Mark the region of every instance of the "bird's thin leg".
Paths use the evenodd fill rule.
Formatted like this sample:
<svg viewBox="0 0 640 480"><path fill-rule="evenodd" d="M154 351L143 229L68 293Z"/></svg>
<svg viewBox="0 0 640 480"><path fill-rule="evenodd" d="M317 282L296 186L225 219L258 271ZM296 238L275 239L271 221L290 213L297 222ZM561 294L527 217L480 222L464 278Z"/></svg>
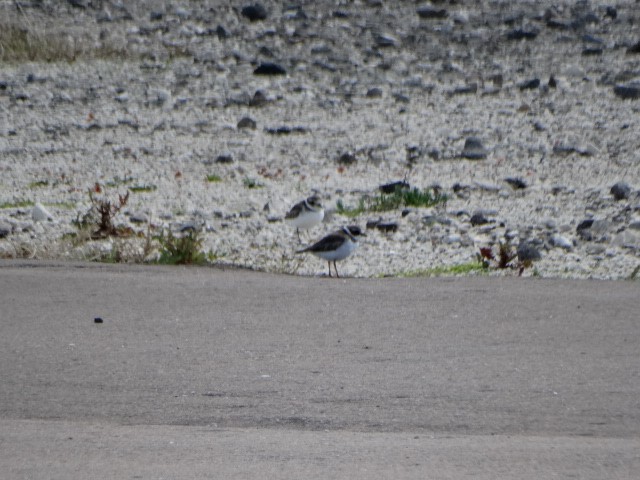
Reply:
<svg viewBox="0 0 640 480"><path fill-rule="evenodd" d="M300 233L299 232L299 228L296 228L297 235L298 237L299 243L301 243Z"/></svg>
<svg viewBox="0 0 640 480"><path fill-rule="evenodd" d="M332 262L328 261L329 273L329 277L333 276L331 274L331 263Z"/></svg>
<svg viewBox="0 0 640 480"><path fill-rule="evenodd" d="M340 278L339 274L338 274L336 262L334 259L334 268L336 273L336 277L339 278Z"/></svg>

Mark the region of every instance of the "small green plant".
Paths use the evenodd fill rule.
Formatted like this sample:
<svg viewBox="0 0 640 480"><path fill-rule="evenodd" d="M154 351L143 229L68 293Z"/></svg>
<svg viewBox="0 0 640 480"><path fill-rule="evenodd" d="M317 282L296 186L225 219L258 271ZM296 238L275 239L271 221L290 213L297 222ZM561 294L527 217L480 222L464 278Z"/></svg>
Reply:
<svg viewBox="0 0 640 480"><path fill-rule="evenodd" d="M104 42L96 46L92 42L88 42L83 38L75 38L70 35L62 35L54 30L49 30L43 25L34 25L22 9L19 2L14 2L21 14L20 21L0 19L0 62L24 62L28 61L41 62L73 62L79 58L126 58L134 55L125 48Z"/></svg>
<svg viewBox="0 0 640 480"><path fill-rule="evenodd" d="M353 218L358 216L363 213L367 210L365 203L365 201L362 197L359 202L357 207L345 207L341 199L336 202L336 210L338 214L345 216L349 218Z"/></svg>
<svg viewBox="0 0 640 480"><path fill-rule="evenodd" d="M34 206L34 202L30 200L18 200L20 201L10 202L6 202L0 203L0 209L19 208L23 208L30 207Z"/></svg>
<svg viewBox="0 0 640 480"><path fill-rule="evenodd" d="M249 177L245 177L243 180L243 185L247 188L251 189L258 188L262 187L263 185L258 182L258 181L254 179Z"/></svg>
<svg viewBox="0 0 640 480"><path fill-rule="evenodd" d="M46 180L38 180L40 181L35 181L28 184L28 188L32 189L36 188L45 187L49 185L49 182Z"/></svg>
<svg viewBox="0 0 640 480"><path fill-rule="evenodd" d="M201 251L203 240L199 231L193 230L189 230L186 234L180 237L176 236L170 231L166 234L163 230L155 239L160 243L160 256L156 263L167 265L176 265L180 264L199 265L205 264L211 257Z"/></svg>
<svg viewBox="0 0 640 480"><path fill-rule="evenodd" d="M128 177L120 178L119 176L115 176L113 179L105 183L105 186L112 188L130 183L132 183L135 179L132 177Z"/></svg>
<svg viewBox="0 0 640 480"><path fill-rule="evenodd" d="M135 185L137 186L133 186L129 187L129 190L134 193L149 192L155 191L158 187L154 185Z"/></svg>
<svg viewBox="0 0 640 480"><path fill-rule="evenodd" d="M61 209L70 210L75 209L76 205L75 203L71 202L46 202L42 205L58 208Z"/></svg>
<svg viewBox="0 0 640 480"><path fill-rule="evenodd" d="M357 207L345 207L341 200L336 203L337 213L349 217L356 217L362 213L367 212L381 212L388 211L403 207L430 207L447 201L447 196L439 193L432 189L426 189L422 190L417 188L409 189L397 188L391 193L381 193L372 197L367 196L360 199Z"/></svg>
<svg viewBox="0 0 640 480"><path fill-rule="evenodd" d="M222 180L223 179L219 176L215 174L210 174L206 176L206 181L212 183L221 182Z"/></svg>

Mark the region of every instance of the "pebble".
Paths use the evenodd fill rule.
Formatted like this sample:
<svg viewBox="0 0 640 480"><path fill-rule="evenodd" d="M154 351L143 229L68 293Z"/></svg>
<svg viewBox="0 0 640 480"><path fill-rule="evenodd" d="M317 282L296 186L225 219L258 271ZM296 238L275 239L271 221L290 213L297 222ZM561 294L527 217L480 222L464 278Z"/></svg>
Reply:
<svg viewBox="0 0 640 480"><path fill-rule="evenodd" d="M461 156L468 159L476 160L483 159L487 157L487 151L484 146L482 142L479 138L475 137L468 137L465 141L464 147L461 153Z"/></svg>
<svg viewBox="0 0 640 480"><path fill-rule="evenodd" d="M6 237L12 233L12 227L10 224L0 220L0 238L2 238Z"/></svg>
<svg viewBox="0 0 640 480"><path fill-rule="evenodd" d="M32 210L32 219L37 222L45 221L49 221L53 220L53 215L40 203L36 203Z"/></svg>
<svg viewBox="0 0 640 480"><path fill-rule="evenodd" d="M253 5L249 5L242 8L241 13L244 17L248 18L252 22L264 20L268 17L268 13L266 9L263 5L259 4L255 4Z"/></svg>
<svg viewBox="0 0 640 480"><path fill-rule="evenodd" d="M631 193L631 188L629 184L625 182L618 182L611 187L610 192L614 197L615 200L618 201L628 199Z"/></svg>
<svg viewBox="0 0 640 480"><path fill-rule="evenodd" d="M551 244L556 247L562 248L568 250L570 250L574 247L573 242L566 237L559 235L553 235L550 240Z"/></svg>

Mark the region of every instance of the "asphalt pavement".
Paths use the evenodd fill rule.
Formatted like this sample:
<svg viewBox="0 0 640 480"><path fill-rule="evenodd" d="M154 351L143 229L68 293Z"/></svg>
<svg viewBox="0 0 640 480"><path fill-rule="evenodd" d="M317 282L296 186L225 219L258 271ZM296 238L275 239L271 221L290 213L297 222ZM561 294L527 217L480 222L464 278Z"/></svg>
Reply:
<svg viewBox="0 0 640 480"><path fill-rule="evenodd" d="M640 283L630 281L615 282L508 277L381 279L339 279L277 275L232 269L14 261L0 261L0 469L3 479L337 478L528 479L551 478L636 479L640 470Z"/></svg>

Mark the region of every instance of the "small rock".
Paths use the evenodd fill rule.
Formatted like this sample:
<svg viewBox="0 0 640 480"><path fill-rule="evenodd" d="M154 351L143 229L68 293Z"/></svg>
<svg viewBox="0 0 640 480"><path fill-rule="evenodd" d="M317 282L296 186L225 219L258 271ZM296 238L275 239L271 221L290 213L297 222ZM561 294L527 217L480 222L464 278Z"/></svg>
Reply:
<svg viewBox="0 0 640 480"><path fill-rule="evenodd" d="M616 7L612 6L607 6L605 12L605 17L608 17L614 20L617 18L617 11Z"/></svg>
<svg viewBox="0 0 640 480"><path fill-rule="evenodd" d="M465 144L461 156L465 158L474 160L487 158L487 151L484 147L480 139L476 137L469 137L465 140Z"/></svg>
<svg viewBox="0 0 640 480"><path fill-rule="evenodd" d="M369 89L366 93L366 97L369 98L381 98L383 95L383 90L378 87L374 87Z"/></svg>
<svg viewBox="0 0 640 480"><path fill-rule="evenodd" d="M257 126L257 122L249 117L244 117L238 122L237 127L239 129L251 129L255 130Z"/></svg>
<svg viewBox="0 0 640 480"><path fill-rule="evenodd" d="M252 72L256 75L286 75L286 70L281 66L277 64L269 62L263 62Z"/></svg>
<svg viewBox="0 0 640 480"><path fill-rule="evenodd" d="M393 233L398 231L399 225L397 222L386 222L379 220L372 221L368 221L366 225L368 229L375 228L383 232L388 233L390 232Z"/></svg>
<svg viewBox="0 0 640 480"><path fill-rule="evenodd" d="M538 36L539 32L538 30L532 30L516 29L511 31L506 34L506 38L509 40L533 40Z"/></svg>
<svg viewBox="0 0 640 480"><path fill-rule="evenodd" d="M562 248L566 250L570 250L574 247L572 241L565 237L560 235L553 235L550 239L551 244L555 247L557 247Z"/></svg>
<svg viewBox="0 0 640 480"><path fill-rule="evenodd" d="M268 15L266 8L260 4L256 4L243 7L241 11L241 14L252 22L260 21L266 19Z"/></svg>
<svg viewBox="0 0 640 480"><path fill-rule="evenodd" d="M447 236L442 239L443 243L450 244L456 243L460 243L462 239L461 235L459 234L455 234L455 233Z"/></svg>
<svg viewBox="0 0 640 480"><path fill-rule="evenodd" d="M482 182L478 181L480 182L474 182L475 185L478 189L489 192L497 192L501 190L502 188L500 185L494 184L487 182Z"/></svg>
<svg viewBox="0 0 640 480"><path fill-rule="evenodd" d="M535 89L539 88L540 84L540 79L538 78L533 78L535 79L528 80L524 82L519 85L520 90Z"/></svg>
<svg viewBox="0 0 640 480"><path fill-rule="evenodd" d="M640 54L640 41L639 41L627 49L627 53L630 54Z"/></svg>
<svg viewBox="0 0 640 480"><path fill-rule="evenodd" d="M609 227L609 222L605 220L586 219L579 223L576 229L577 234L584 240L588 241L592 241L598 238L603 236L608 231Z"/></svg>
<svg viewBox="0 0 640 480"><path fill-rule="evenodd" d="M627 229L620 232L612 239L611 243L616 246L620 246L620 247L637 249L640 248L640 233L632 230Z"/></svg>
<svg viewBox="0 0 640 480"><path fill-rule="evenodd" d="M515 190L528 188L526 182L520 178L516 177L508 177L504 180Z"/></svg>
<svg viewBox="0 0 640 480"><path fill-rule="evenodd" d="M530 242L524 242L520 243L517 248L517 255L519 261L525 263L535 261L541 259L541 255L537 248Z"/></svg>
<svg viewBox="0 0 640 480"><path fill-rule="evenodd" d="M585 56L593 56L602 55L604 51L602 48L591 47L587 47L582 50L582 55Z"/></svg>
<svg viewBox="0 0 640 480"><path fill-rule="evenodd" d="M148 93L149 104L160 107L167 103L171 98L171 92L167 90L163 89L151 89Z"/></svg>
<svg viewBox="0 0 640 480"><path fill-rule="evenodd" d="M624 85L616 85L614 88L614 94L623 99L640 99L640 84L634 83Z"/></svg>
<svg viewBox="0 0 640 480"><path fill-rule="evenodd" d="M217 34L218 39L222 40L226 39L230 37L230 32L221 25L218 25L215 30L216 36Z"/></svg>
<svg viewBox="0 0 640 480"><path fill-rule="evenodd" d="M478 84L476 83L469 83L471 84L459 86L448 92L447 91L448 95L458 95L473 94L477 93L478 88Z"/></svg>
<svg viewBox="0 0 640 480"><path fill-rule="evenodd" d="M387 34L380 34L375 36L374 40L377 47L384 48L397 46L398 40L392 36Z"/></svg>
<svg viewBox="0 0 640 480"><path fill-rule="evenodd" d="M134 212L129 216L129 220L133 223L147 223L148 221L148 216L141 212Z"/></svg>
<svg viewBox="0 0 640 480"><path fill-rule="evenodd" d="M436 9L426 6L425 7L421 7L417 9L417 14L420 18L427 19L443 19L447 17L448 13L446 9Z"/></svg>
<svg viewBox="0 0 640 480"><path fill-rule="evenodd" d="M216 157L215 162L216 163L225 164L229 164L233 163L233 158L231 154L229 153L224 153L226 154L221 154Z"/></svg>
<svg viewBox="0 0 640 480"><path fill-rule="evenodd" d="M262 90L257 90L252 98L249 103L249 106L254 107L259 107L265 105L267 102L267 98L265 94Z"/></svg>
<svg viewBox="0 0 640 480"><path fill-rule="evenodd" d="M377 188L383 193L388 194L394 193L397 190L406 190L410 188L410 184L405 181L396 181L381 185Z"/></svg>
<svg viewBox="0 0 640 480"><path fill-rule="evenodd" d="M98 324L102 324L103 323L103 319L100 317L95 317L94 319L94 323Z"/></svg>
<svg viewBox="0 0 640 480"><path fill-rule="evenodd" d="M0 221L0 238L4 238L8 236L8 235L12 233L12 226L9 224L2 221Z"/></svg>
<svg viewBox="0 0 640 480"><path fill-rule="evenodd" d="M54 220L52 214L40 203L36 203L32 211L32 220L37 221Z"/></svg>
<svg viewBox="0 0 640 480"><path fill-rule="evenodd" d="M347 152L340 155L341 156L337 159L337 163L343 165L350 165L355 164L357 160L355 155L349 152Z"/></svg>
<svg viewBox="0 0 640 480"><path fill-rule="evenodd" d="M483 225L489 223L489 221L484 215L482 212L476 212L471 216L470 221L471 225L475 226L479 225Z"/></svg>
<svg viewBox="0 0 640 480"><path fill-rule="evenodd" d="M621 200L628 199L631 193L631 189L630 185L625 182L618 182L612 186L609 192L614 196L615 200L619 201Z"/></svg>
<svg viewBox="0 0 640 480"><path fill-rule="evenodd" d="M588 255L599 255L603 254L606 250L606 246L602 244L591 244L587 246L585 250Z"/></svg>

